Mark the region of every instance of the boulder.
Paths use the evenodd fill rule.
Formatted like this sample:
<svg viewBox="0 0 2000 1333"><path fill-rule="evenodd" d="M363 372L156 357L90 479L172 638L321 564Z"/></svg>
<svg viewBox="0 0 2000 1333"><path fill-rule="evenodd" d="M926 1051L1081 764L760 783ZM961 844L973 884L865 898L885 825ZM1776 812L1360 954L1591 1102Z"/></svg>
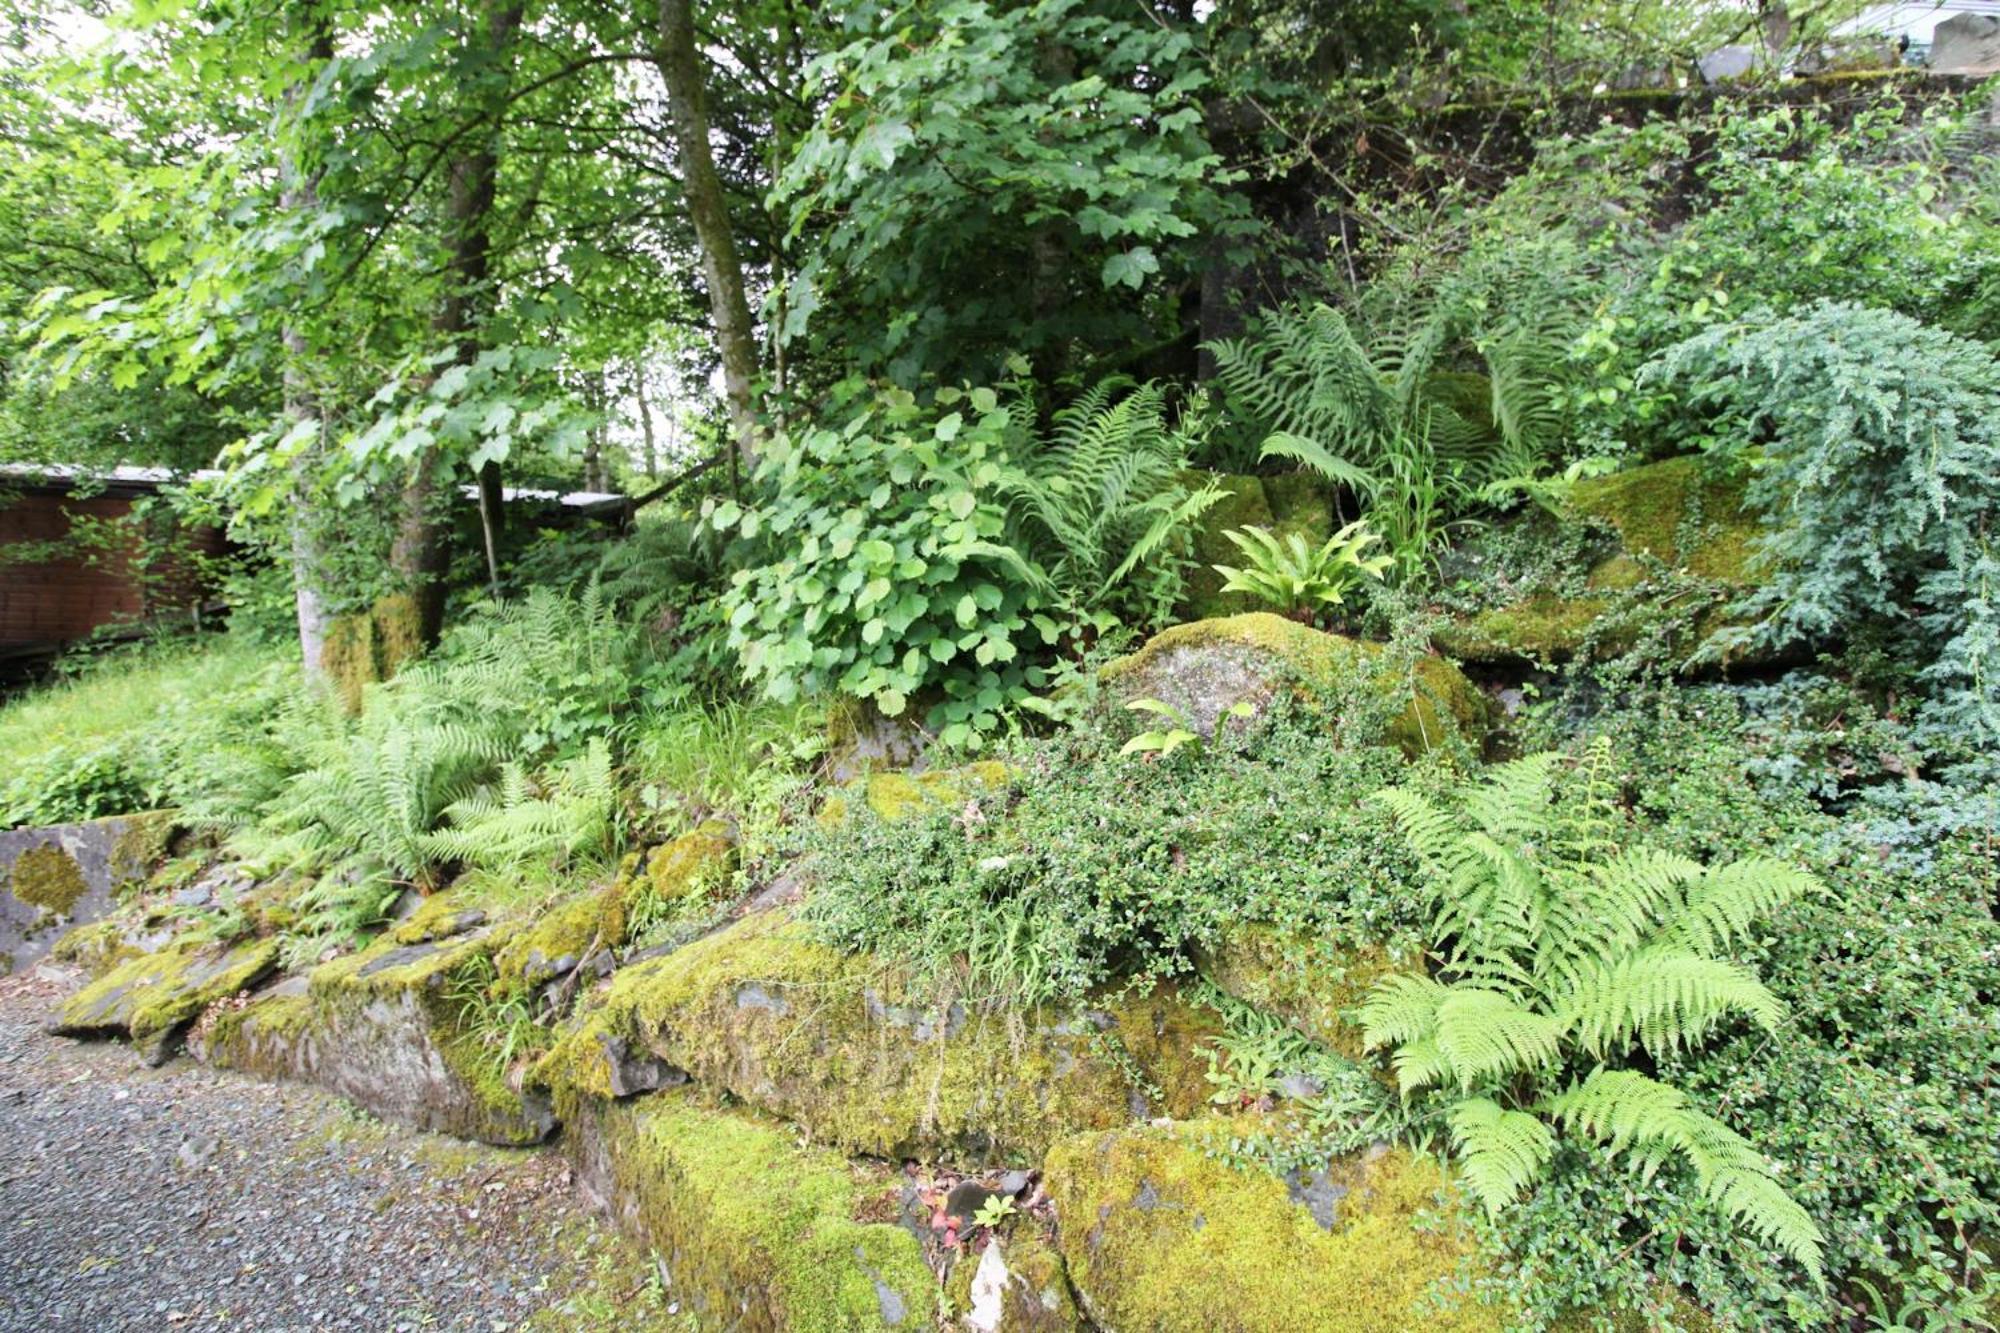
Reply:
<svg viewBox="0 0 2000 1333"><path fill-rule="evenodd" d="M1941 22L1935 27L1927 65L1932 73L1984 77L2000 73L2000 16L1958 13Z"/></svg>
<svg viewBox="0 0 2000 1333"><path fill-rule="evenodd" d="M1305 1036L1353 1060L1364 1059L1359 1027L1344 1018L1345 1012L1360 1003L1379 979L1398 969L1398 964L1377 946L1291 934L1273 925L1249 924L1235 930L1216 946L1198 951L1195 963L1203 976L1232 997L1285 1020Z"/></svg>
<svg viewBox="0 0 2000 1333"><path fill-rule="evenodd" d="M855 1220L873 1194L887 1187L886 1168L870 1174L824 1148L801 1146L795 1130L745 1112L714 1108L681 1089L622 1103L593 1103L580 1107L565 1136L583 1193L625 1230L651 1245L660 1261L672 1296L704 1326L754 1333L889 1330L922 1333L936 1326L937 1285L914 1236L892 1223Z"/></svg>
<svg viewBox="0 0 2000 1333"><path fill-rule="evenodd" d="M1459 1333L1502 1329L1504 1311L1433 1291L1477 1265L1475 1242L1456 1213L1455 1197L1440 1167L1384 1146L1325 1164L1302 1199L1285 1182L1261 1168L1230 1165L1227 1148L1248 1127L1230 1118L1079 1135L1058 1145L1047 1160L1045 1184L1057 1208L1061 1254L1084 1312L1103 1333L1399 1333L1412 1328Z"/></svg>
<svg viewBox="0 0 2000 1333"><path fill-rule="evenodd" d="M1649 602L1645 586L1655 567L1691 575L1731 594L1749 587L1755 578L1753 555L1761 524L1743 505L1743 479L1707 474L1700 459L1682 458L1632 468L1576 483L1567 502L1573 517L1599 524L1611 534L1611 548L1593 552L1588 568L1575 571L1576 591L1534 586L1511 603L1461 617L1439 629L1433 638L1439 649L1467 663L1566 661L1588 650L1616 655L1631 648L1649 617L1687 617L1687 613ZM1467 576L1499 577L1499 572L1483 570L1481 545L1477 542L1457 556ZM1721 611L1710 611L1686 627L1697 642L1728 622ZM1546 521L1530 513L1521 522Z"/></svg>
<svg viewBox="0 0 2000 1333"><path fill-rule="evenodd" d="M160 1064L171 1052L175 1040L208 1006L254 987L276 967L275 942L259 939L232 947L193 940L176 943L163 950L126 959L74 994L64 1004L50 1030L62 1036L126 1035L148 1064Z"/></svg>
<svg viewBox="0 0 2000 1333"><path fill-rule="evenodd" d="M1697 68L1702 81L1709 86L1745 79L1754 74L1760 64L1757 49L1747 45L1736 44L1722 47L1699 58Z"/></svg>
<svg viewBox="0 0 2000 1333"><path fill-rule="evenodd" d="M97 921L111 911L125 885L144 879L163 855L176 818L170 810L59 825L0 831L0 977L18 971L46 956L69 927Z"/></svg>
<svg viewBox="0 0 2000 1333"><path fill-rule="evenodd" d="M1485 697L1450 663L1429 653L1401 663L1380 644L1322 632L1265 611L1176 625L1153 637L1137 652L1105 665L1099 676L1104 685L1122 700L1153 698L1179 708L1196 731L1211 737L1229 707L1245 701L1261 712L1281 690L1333 690L1355 687L1378 705L1379 717L1358 718L1374 735L1412 755L1461 739L1477 748L1484 736L1488 716Z"/></svg>
<svg viewBox="0 0 2000 1333"><path fill-rule="evenodd" d="M879 958L845 954L819 943L783 910L749 917L665 956L627 966L587 1000L581 1016L534 1072L534 1081L553 1090L558 1106L616 1097L640 1058L797 1125L815 1141L844 1151L886 1159L946 1157L964 1163L1033 1163L1059 1136L1163 1113L1188 1114L1208 1095L1197 1047L1215 1031L1213 1018L1166 987L1075 1012L988 1013L971 1004L921 995Z"/></svg>
<svg viewBox="0 0 2000 1333"><path fill-rule="evenodd" d="M206 1062L263 1076L309 1081L349 1098L379 1116L412 1126L503 1146L533 1144L545 1139L556 1124L547 1098L516 1089L498 1055L480 1038L467 1003L493 976L492 956L517 927L481 924L457 933L405 943L387 935L367 950L326 963L239 1006L224 1006L208 1017L189 1045ZM431 926L451 920L456 911L447 903L426 910ZM422 937L426 927L404 924L404 932Z"/></svg>

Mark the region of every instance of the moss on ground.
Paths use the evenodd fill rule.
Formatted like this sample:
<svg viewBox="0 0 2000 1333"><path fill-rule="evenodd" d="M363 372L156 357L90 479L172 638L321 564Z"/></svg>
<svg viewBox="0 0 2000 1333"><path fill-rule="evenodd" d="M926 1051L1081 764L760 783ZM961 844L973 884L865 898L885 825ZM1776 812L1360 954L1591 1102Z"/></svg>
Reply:
<svg viewBox="0 0 2000 1333"><path fill-rule="evenodd" d="M865 1199L879 1192L882 1183L825 1149L802 1147L790 1128L743 1112L714 1109L684 1090L596 1108L590 1134L598 1141L622 1205L664 1260L675 1297L693 1305L706 1324L740 1330L803 1333L885 1329L924 1330L934 1326L937 1286L914 1237L895 1225L853 1220Z"/></svg>
<svg viewBox="0 0 2000 1333"><path fill-rule="evenodd" d="M1190 1112L1207 1096L1198 1049L1216 1031L1213 1018L1169 989L1111 1000L1083 1013L986 1011L916 993L898 973L870 957L844 954L819 943L784 912L756 915L667 956L621 970L540 1065L534 1079L556 1091L559 1101L612 1097L612 1055L643 1051L713 1087L796 1123L816 1140L851 1152L887 1158L950 1156L968 1160L1033 1163L1055 1138L1077 1130L1126 1123L1136 1115Z"/></svg>
<svg viewBox="0 0 2000 1333"><path fill-rule="evenodd" d="M1104 666L1100 679L1130 695L1173 673L1176 657L1205 649L1256 655L1274 660L1299 684L1310 689L1333 689L1361 682L1387 705L1402 703L1401 710L1392 714L1381 738L1412 755L1442 746L1455 736L1478 746L1489 722L1487 699L1450 662L1432 655L1419 656L1407 671L1398 670L1381 644L1323 632L1266 611L1175 625L1154 636L1137 651ZM1239 693L1253 693L1247 685Z"/></svg>
<svg viewBox="0 0 2000 1333"><path fill-rule="evenodd" d="M1059 1144L1049 1157L1044 1180L1058 1211L1062 1257L1089 1316L1102 1327L1165 1333L1397 1333L1414 1328L1463 1333L1503 1328L1502 1312L1487 1306L1433 1302L1431 1288L1475 1263L1473 1238L1452 1217L1452 1197L1440 1167L1399 1151L1379 1149L1331 1164L1328 1174L1344 1189L1332 1229L1323 1229L1275 1175L1227 1164L1212 1154L1242 1130L1234 1121L1216 1120L1078 1136Z"/></svg>
<svg viewBox="0 0 2000 1333"><path fill-rule="evenodd" d="M88 891L88 885L75 859L59 845L46 843L25 849L17 857L10 871L9 887L14 897L22 903L60 916L69 916L76 904Z"/></svg>

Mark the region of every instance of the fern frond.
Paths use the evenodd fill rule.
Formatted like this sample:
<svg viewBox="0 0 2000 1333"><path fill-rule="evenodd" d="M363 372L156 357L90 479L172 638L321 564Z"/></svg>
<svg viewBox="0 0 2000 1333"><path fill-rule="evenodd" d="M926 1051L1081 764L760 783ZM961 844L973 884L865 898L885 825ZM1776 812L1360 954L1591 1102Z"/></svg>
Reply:
<svg viewBox="0 0 2000 1333"><path fill-rule="evenodd" d="M1469 1088L1481 1080L1543 1070L1555 1064L1560 1056L1564 1025L1558 1020L1524 1007L1503 993L1457 985L1437 1004L1435 1041L1461 1088Z"/></svg>
<svg viewBox="0 0 2000 1333"><path fill-rule="evenodd" d="M1825 890L1816 877L1791 865L1765 857L1749 857L1707 870L1688 890L1684 908L1662 933L1665 939L1705 953L1721 952L1744 935L1753 921L1801 897Z"/></svg>
<svg viewBox="0 0 2000 1333"><path fill-rule="evenodd" d="M1822 1234L1806 1212L1777 1183L1765 1161L1746 1140L1719 1121L1693 1108L1682 1091L1632 1071L1600 1069L1549 1101L1548 1108L1565 1127L1606 1142L1615 1153L1630 1155L1649 1178L1670 1154L1678 1153L1691 1163L1704 1196L1798 1261L1817 1282L1824 1283Z"/></svg>
<svg viewBox="0 0 2000 1333"><path fill-rule="evenodd" d="M1447 1119L1464 1181L1491 1214L1517 1199L1521 1190L1539 1176L1553 1153L1554 1135L1538 1117L1521 1111L1506 1109L1490 1098L1466 1098L1451 1106Z"/></svg>
<svg viewBox="0 0 2000 1333"><path fill-rule="evenodd" d="M1427 976L1398 972L1382 978L1372 988L1356 1012L1363 1029L1364 1049L1371 1050L1387 1045L1407 1043L1431 1036L1436 1031L1438 1007L1451 992L1449 988Z"/></svg>
<svg viewBox="0 0 2000 1333"><path fill-rule="evenodd" d="M1727 1015L1742 1014L1767 1031L1774 1031L1784 1019L1784 1005L1745 967L1683 951L1656 949L1631 954L1587 972L1560 1011L1564 1023L1591 1054L1601 1057L1618 1051L1635 1038L1657 1056L1701 1043Z"/></svg>

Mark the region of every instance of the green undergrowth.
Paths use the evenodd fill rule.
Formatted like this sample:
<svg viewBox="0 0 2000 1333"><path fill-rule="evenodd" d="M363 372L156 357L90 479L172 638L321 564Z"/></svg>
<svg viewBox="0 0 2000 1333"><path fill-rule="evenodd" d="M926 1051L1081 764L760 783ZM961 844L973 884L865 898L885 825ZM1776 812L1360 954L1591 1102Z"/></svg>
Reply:
<svg viewBox="0 0 2000 1333"><path fill-rule="evenodd" d="M1188 747L1165 759L1118 754L1123 723L1107 722L1011 747L1004 759L1011 777L1006 791L888 821L861 809L804 837L813 883L803 917L823 938L843 949L868 949L935 977L964 971L975 993L999 993L1024 1002L1077 998L1104 984L1185 974L1196 948L1216 944L1238 923L1258 919L1312 933L1334 927L1380 943L1395 939L1413 920L1400 886L1411 870L1399 843L1361 803L1370 792L1411 772L1395 750L1373 746L1341 748L1327 741L1335 721L1302 704L1206 747Z"/></svg>

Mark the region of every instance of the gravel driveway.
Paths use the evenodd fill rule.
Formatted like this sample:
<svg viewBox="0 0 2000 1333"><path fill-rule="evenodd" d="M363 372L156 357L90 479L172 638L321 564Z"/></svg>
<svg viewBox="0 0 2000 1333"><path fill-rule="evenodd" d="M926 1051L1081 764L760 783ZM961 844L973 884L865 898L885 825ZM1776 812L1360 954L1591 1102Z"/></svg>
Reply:
<svg viewBox="0 0 2000 1333"><path fill-rule="evenodd" d="M381 1124L338 1099L300 1086L266 1084L178 1059L149 1071L121 1044L78 1044L45 1035L41 1027L63 988L45 974L0 980L0 1330L40 1333L227 1328L267 1333L297 1330L574 1330L601 1325L671 1327L642 1257L603 1235L573 1202L559 1155L487 1149Z"/></svg>

